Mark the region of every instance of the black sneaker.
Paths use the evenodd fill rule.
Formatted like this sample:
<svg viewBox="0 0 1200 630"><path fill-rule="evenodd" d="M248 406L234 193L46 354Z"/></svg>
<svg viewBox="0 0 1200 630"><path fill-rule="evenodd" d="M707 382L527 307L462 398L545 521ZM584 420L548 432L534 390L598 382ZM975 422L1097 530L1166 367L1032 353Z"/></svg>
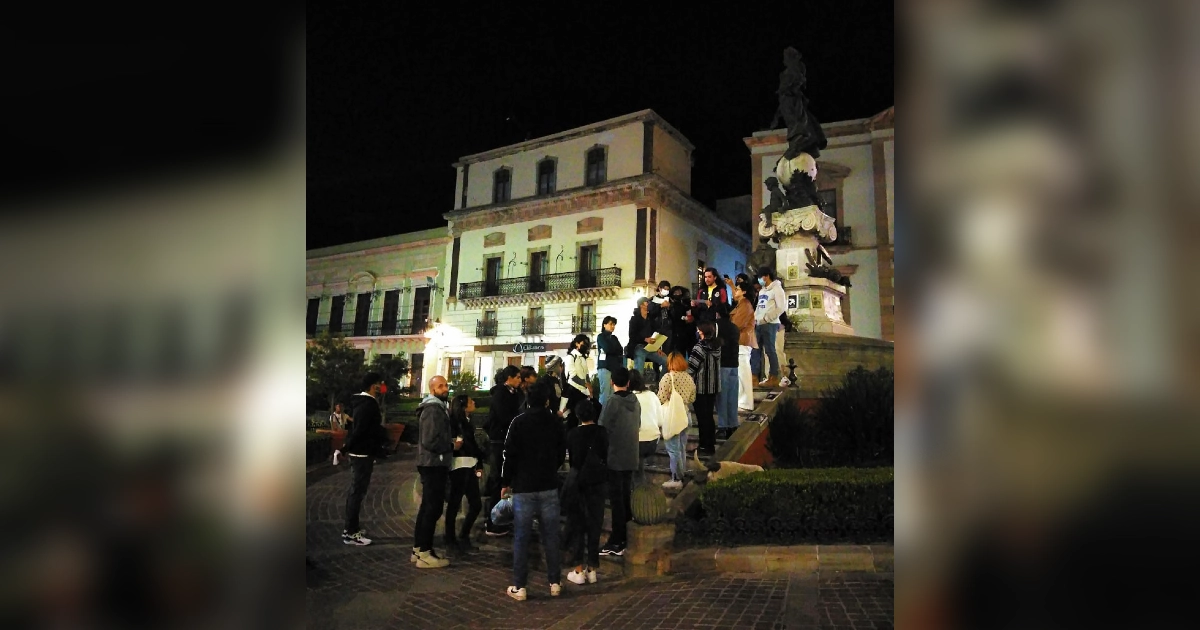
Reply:
<svg viewBox="0 0 1200 630"><path fill-rule="evenodd" d="M610 548L608 555L617 556L623 556L627 545L621 544L619 545L615 545Z"/></svg>

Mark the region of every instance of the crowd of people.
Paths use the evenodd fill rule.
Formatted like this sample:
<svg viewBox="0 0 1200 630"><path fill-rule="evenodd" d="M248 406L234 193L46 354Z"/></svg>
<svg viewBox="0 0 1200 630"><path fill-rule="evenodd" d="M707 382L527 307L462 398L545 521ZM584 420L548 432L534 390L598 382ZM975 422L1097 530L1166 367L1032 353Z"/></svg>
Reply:
<svg viewBox="0 0 1200 630"><path fill-rule="evenodd" d="M513 582L506 592L517 601L527 599L529 549L535 521L543 548L551 597L560 594L565 551L569 582L580 584L596 583L600 555L624 555L634 479L645 477L645 463L662 439L669 457L671 477L662 486L679 490L685 480L687 431L694 413L701 455L714 455L718 437L728 438L738 427L738 410L753 410L753 384L781 386L780 317L788 309L782 285L770 269L762 269L754 280L741 273L733 280L708 267L695 297L687 288L661 281L655 296L639 298L629 322L627 343L622 345L616 335L617 318L605 316L594 346L587 334L576 335L565 357L550 356L541 377L533 367L506 366L496 374L486 421L472 422L475 403L465 392L450 399L448 381L440 375L429 380L428 395L420 402L417 464L422 490L410 560L420 569L449 567L450 556L475 552L470 533L482 513L485 536L513 536ZM384 378L370 372L345 414L339 405L331 419L349 430L342 447L334 453L334 464L344 454L353 470L342 537L346 545L365 546L372 542L359 523L360 509L376 457L387 457L378 396ZM599 542L606 498L611 510L611 532L603 546ZM444 513L443 554L434 550L435 530ZM468 506L461 526L456 521L464 499ZM566 527L560 536L560 520L566 517ZM595 383L589 364L595 359ZM559 478L565 464L566 480Z"/></svg>

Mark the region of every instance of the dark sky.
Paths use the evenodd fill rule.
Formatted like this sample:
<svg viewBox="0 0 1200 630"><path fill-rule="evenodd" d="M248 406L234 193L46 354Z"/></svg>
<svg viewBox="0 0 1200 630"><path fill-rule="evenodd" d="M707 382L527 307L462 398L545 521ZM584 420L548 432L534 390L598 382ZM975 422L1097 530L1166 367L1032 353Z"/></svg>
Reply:
<svg viewBox="0 0 1200 630"><path fill-rule="evenodd" d="M692 196L711 207L716 199L749 193L750 161L742 139L771 122L784 47L796 46L806 61L812 112L823 122L866 117L893 105L893 7L891 2L840 0L791 4L792 18L768 16L771 4L729 3L721 11L686 14L647 3L634 12L585 17L545 11L541 5L500 4L485 10L444 2L445 11L414 13L397 4L371 10L307 7L307 246L311 248L445 225L441 215L453 208L455 170L451 166L459 157L648 108L663 116L695 145Z"/></svg>

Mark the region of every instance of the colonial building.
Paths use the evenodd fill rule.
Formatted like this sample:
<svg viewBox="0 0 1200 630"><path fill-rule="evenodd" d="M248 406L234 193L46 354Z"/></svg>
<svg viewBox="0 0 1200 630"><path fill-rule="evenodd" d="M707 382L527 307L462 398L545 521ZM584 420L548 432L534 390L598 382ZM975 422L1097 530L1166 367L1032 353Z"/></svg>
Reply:
<svg viewBox="0 0 1200 630"><path fill-rule="evenodd" d="M858 336L894 340L894 106L870 118L822 124L829 145L817 160L818 171L816 185L826 204L826 210L836 218L838 237L837 242L826 246L836 267L851 279L852 285L842 303L842 316ZM768 194L764 183L787 148L786 129L755 133L744 141L751 153L752 185L751 222L756 227ZM753 247L761 246L756 236Z"/></svg>
<svg viewBox="0 0 1200 630"><path fill-rule="evenodd" d="M443 271L450 239L445 228L439 228L312 250L306 253L307 313L306 332L309 339L328 331L345 336L355 347L362 350L367 361L380 354L393 355L403 352L410 361L410 383L423 387L427 334L441 315L447 289Z"/></svg>
<svg viewBox="0 0 1200 630"><path fill-rule="evenodd" d="M462 158L458 161L454 211L446 212L451 237L445 244L449 286L441 324L433 328L426 366L448 376L470 369L489 387L496 370L506 364L540 366L551 353L564 354L576 333L594 337L605 315L618 318L616 333L623 344L628 340L628 322L639 296L650 294L660 279L689 287L697 283L697 267L713 266L730 275L741 270L750 248L750 237L690 197L693 144L651 109Z"/></svg>

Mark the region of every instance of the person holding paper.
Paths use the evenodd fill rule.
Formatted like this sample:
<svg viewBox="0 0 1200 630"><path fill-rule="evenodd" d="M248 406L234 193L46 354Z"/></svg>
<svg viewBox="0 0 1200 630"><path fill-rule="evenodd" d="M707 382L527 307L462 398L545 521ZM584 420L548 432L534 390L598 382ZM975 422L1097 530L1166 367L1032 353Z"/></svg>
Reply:
<svg viewBox="0 0 1200 630"><path fill-rule="evenodd" d="M647 345L656 341L659 336L654 330L654 323L649 314L650 298L642 297L637 300L637 305L629 322L629 339L625 353L633 359L633 368L635 372L641 373L647 360L653 362L656 376L655 381L659 380L666 368L666 358L657 352L657 347L653 350L648 350Z"/></svg>

